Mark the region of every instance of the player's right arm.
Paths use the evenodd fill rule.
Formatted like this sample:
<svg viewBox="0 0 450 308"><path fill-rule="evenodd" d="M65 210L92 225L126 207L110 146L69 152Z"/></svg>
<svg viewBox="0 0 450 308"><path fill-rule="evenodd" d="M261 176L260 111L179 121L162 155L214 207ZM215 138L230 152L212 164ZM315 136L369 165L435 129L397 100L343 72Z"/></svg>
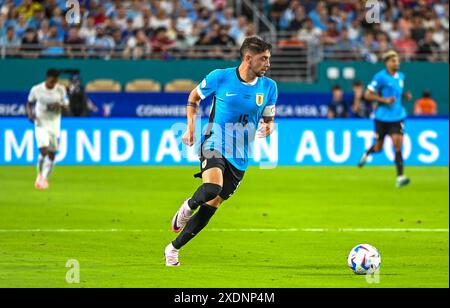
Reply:
<svg viewBox="0 0 450 308"><path fill-rule="evenodd" d="M375 76L371 82L368 86L364 96L365 99L370 102L376 102L386 104L391 104L395 102L395 97L387 97L387 98L380 95L379 94L384 82L383 76L379 73L375 75Z"/></svg>
<svg viewBox="0 0 450 308"><path fill-rule="evenodd" d="M34 123L36 119L36 117L33 111L34 111L35 104L37 100L36 95L36 91L35 87L33 87L30 92L28 97L28 101L26 105L26 111L28 118L30 122Z"/></svg>
<svg viewBox="0 0 450 308"><path fill-rule="evenodd" d="M195 141L195 120L200 108L200 102L210 96L215 95L218 86L218 82L220 70L216 70L208 74L204 80L190 93L187 106L187 130L183 136L182 140L186 145L190 146L194 145Z"/></svg>
<svg viewBox="0 0 450 308"><path fill-rule="evenodd" d="M187 130L183 136L182 140L186 145L191 146L195 143L195 120L199 110L200 106L201 98L196 89L195 89L190 92L187 107Z"/></svg>

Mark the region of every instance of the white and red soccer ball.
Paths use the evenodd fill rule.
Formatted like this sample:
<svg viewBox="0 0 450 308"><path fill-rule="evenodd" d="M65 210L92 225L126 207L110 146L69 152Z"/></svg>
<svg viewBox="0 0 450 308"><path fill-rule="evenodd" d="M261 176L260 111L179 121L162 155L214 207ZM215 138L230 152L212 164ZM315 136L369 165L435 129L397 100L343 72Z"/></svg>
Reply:
<svg viewBox="0 0 450 308"><path fill-rule="evenodd" d="M352 249L348 257L348 265L353 272L358 275L369 275L373 274L380 268L381 264L381 258L380 254L376 248L368 244L360 244Z"/></svg>

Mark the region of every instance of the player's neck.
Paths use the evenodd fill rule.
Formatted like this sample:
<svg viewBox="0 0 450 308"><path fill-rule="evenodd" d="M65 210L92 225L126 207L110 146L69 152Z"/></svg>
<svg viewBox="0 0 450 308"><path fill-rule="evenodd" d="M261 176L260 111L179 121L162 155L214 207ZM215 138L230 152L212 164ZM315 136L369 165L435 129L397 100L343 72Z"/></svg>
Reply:
<svg viewBox="0 0 450 308"><path fill-rule="evenodd" d="M247 67L246 67L242 64L241 64L238 69L238 72L239 76L238 76L241 80L242 81L249 84L254 83L257 78L257 76Z"/></svg>
<svg viewBox="0 0 450 308"><path fill-rule="evenodd" d="M394 70L386 69L387 71L391 76L395 76L397 74L397 70Z"/></svg>

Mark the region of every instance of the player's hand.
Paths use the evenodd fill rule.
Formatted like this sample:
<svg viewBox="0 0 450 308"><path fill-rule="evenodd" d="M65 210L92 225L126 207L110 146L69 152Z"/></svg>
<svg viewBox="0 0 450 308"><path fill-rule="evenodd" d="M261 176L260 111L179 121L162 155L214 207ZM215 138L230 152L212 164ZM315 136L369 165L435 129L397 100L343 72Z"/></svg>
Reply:
<svg viewBox="0 0 450 308"><path fill-rule="evenodd" d="M409 91L405 93L404 96L405 100L409 101L412 100L413 97L411 91L410 93Z"/></svg>
<svg viewBox="0 0 450 308"><path fill-rule="evenodd" d="M266 123L263 121L261 121L260 124L257 135L260 138L265 138L272 134L274 130L275 124L273 121Z"/></svg>
<svg viewBox="0 0 450 308"><path fill-rule="evenodd" d="M195 143L195 134L194 130L188 129L184 134L182 137L182 142L190 147L191 145L192 147Z"/></svg>
<svg viewBox="0 0 450 308"><path fill-rule="evenodd" d="M58 112L62 111L61 110L63 105L59 103L52 103L54 104L49 104L47 108L48 108L49 111Z"/></svg>
<svg viewBox="0 0 450 308"><path fill-rule="evenodd" d="M391 97L384 99L384 102L382 103L389 104L393 104L395 101L395 97Z"/></svg>
<svg viewBox="0 0 450 308"><path fill-rule="evenodd" d="M36 120L36 116L33 114L29 115L28 116L28 120L33 124L34 124Z"/></svg>

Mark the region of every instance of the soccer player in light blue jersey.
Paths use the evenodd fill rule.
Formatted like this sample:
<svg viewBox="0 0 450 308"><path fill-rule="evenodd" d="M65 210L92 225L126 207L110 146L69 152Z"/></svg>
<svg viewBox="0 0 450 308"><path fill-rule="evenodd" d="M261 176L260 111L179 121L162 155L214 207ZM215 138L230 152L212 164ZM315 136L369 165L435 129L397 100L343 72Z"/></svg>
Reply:
<svg viewBox="0 0 450 308"><path fill-rule="evenodd" d="M369 149L368 149L361 159L358 167L363 167L366 163L368 157L372 154L381 152L383 148L385 137L389 135L393 142L395 150L395 162L397 170L397 179L396 184L398 188L406 186L410 183L410 179L404 175L404 162L402 153L404 134L404 121L407 116L407 113L403 105L403 99L412 100L410 92L404 93L405 75L399 71L400 67L400 58L396 51L390 50L382 56L387 68L376 74L372 81L369 85L365 95L366 100L378 103L375 112L376 143Z"/></svg>
<svg viewBox="0 0 450 308"><path fill-rule="evenodd" d="M214 70L190 93L187 109L187 118L188 128L182 139L185 144L193 146L195 142L194 122L199 108L200 102L208 97L213 97L213 104L210 116L210 123L209 128L204 137L200 149L200 162L201 172L195 176L202 178L203 183L190 199L186 200L174 217L172 223L172 230L180 235L165 248L166 266L179 266L179 250L191 240L206 226L221 204L235 193L243 178L248 164L250 147L256 136L264 138L270 135L274 128L275 106L278 95L277 86L274 81L264 76L270 67L271 45L257 37L249 37L244 42L241 48L241 55L242 61L239 67Z"/></svg>

